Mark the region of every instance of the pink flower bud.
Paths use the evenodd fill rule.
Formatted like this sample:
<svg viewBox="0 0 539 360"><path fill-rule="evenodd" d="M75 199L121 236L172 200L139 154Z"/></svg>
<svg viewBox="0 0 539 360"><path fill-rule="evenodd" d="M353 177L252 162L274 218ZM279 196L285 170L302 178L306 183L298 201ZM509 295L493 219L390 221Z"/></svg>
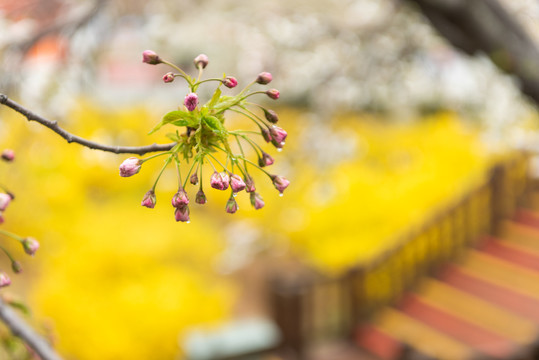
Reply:
<svg viewBox="0 0 539 360"><path fill-rule="evenodd" d="M178 190L178 192L173 196L172 201L172 206L177 208L179 207L183 207L189 204L189 200L186 191L182 188Z"/></svg>
<svg viewBox="0 0 539 360"><path fill-rule="evenodd" d="M12 198L9 194L5 193L0 193L0 212L2 212L6 210L12 199Z"/></svg>
<svg viewBox="0 0 539 360"><path fill-rule="evenodd" d="M251 192L250 194L250 198L251 204L256 210L261 209L265 204L262 198L259 194L255 192Z"/></svg>
<svg viewBox="0 0 539 360"><path fill-rule="evenodd" d="M272 89L265 92L268 97L275 100L279 99L280 95L280 92L276 89Z"/></svg>
<svg viewBox="0 0 539 360"><path fill-rule="evenodd" d="M273 164L274 163L274 159L268 154L264 152L263 151L261 159L260 157L259 160L259 166L262 167L269 166Z"/></svg>
<svg viewBox="0 0 539 360"><path fill-rule="evenodd" d="M119 171L120 169L120 176L123 177L129 177L134 175L137 174L140 170L143 161L135 157L131 157L127 159L120 165Z"/></svg>
<svg viewBox="0 0 539 360"><path fill-rule="evenodd" d="M208 65L209 61L209 60L208 56L204 54L199 54L194 60L195 67L198 69L200 66L203 69Z"/></svg>
<svg viewBox="0 0 539 360"><path fill-rule="evenodd" d="M173 73L172 72L168 72L163 76L163 80L165 83L169 83L174 81L175 77Z"/></svg>
<svg viewBox="0 0 539 360"><path fill-rule="evenodd" d="M207 201L205 194L202 189L198 191L196 195L195 202L202 205L206 203Z"/></svg>
<svg viewBox="0 0 539 360"><path fill-rule="evenodd" d="M275 111L267 109L262 109L264 110L265 118L270 122L274 124L278 122L279 119L278 116Z"/></svg>
<svg viewBox="0 0 539 360"><path fill-rule="evenodd" d="M267 72L263 72L259 74L256 80L257 83L260 84L265 85L271 82L272 81L272 77L271 73Z"/></svg>
<svg viewBox="0 0 539 360"><path fill-rule="evenodd" d="M237 203L234 197L232 195L228 200L226 204L226 212L231 214L235 213L238 209L239 208Z"/></svg>
<svg viewBox="0 0 539 360"><path fill-rule="evenodd" d="M142 52L143 59L143 63L154 65L161 63L162 61L159 57L154 51L150 50L146 50Z"/></svg>
<svg viewBox="0 0 539 360"><path fill-rule="evenodd" d="M10 149L6 149L2 151L1 158L5 161L9 162L13 161L15 157L15 153L14 150Z"/></svg>
<svg viewBox="0 0 539 360"><path fill-rule="evenodd" d="M270 134L273 140L278 143L281 144L284 142L287 136L287 132L283 129L274 125L275 126L272 126L270 130Z"/></svg>
<svg viewBox="0 0 539 360"><path fill-rule="evenodd" d="M272 139L269 129L265 128L262 128L261 131L261 133L263 137L266 142L270 142Z"/></svg>
<svg viewBox="0 0 539 360"><path fill-rule="evenodd" d="M281 176L272 175L272 180L275 187L280 193L284 193L282 192L289 186L290 182L285 178Z"/></svg>
<svg viewBox="0 0 539 360"><path fill-rule="evenodd" d="M197 185L199 180L198 181L198 176L196 172L192 174L190 178L190 183L193 185Z"/></svg>
<svg viewBox="0 0 539 360"><path fill-rule="evenodd" d="M222 81L222 82L225 86L229 88L233 88L237 86L238 82L234 77L228 77L223 80Z"/></svg>
<svg viewBox="0 0 539 360"><path fill-rule="evenodd" d="M2 212L0 212L0 224L4 223L5 221L4 217Z"/></svg>
<svg viewBox="0 0 539 360"><path fill-rule="evenodd" d="M23 269L22 270L22 265L17 261L13 261L11 265L12 269L15 273L21 273Z"/></svg>
<svg viewBox="0 0 539 360"><path fill-rule="evenodd" d="M175 219L178 223L178 221L185 222L190 222L189 213L189 207L186 205L183 206L175 208Z"/></svg>
<svg viewBox="0 0 539 360"><path fill-rule="evenodd" d="M211 187L218 190L224 190L228 189L229 183L229 177L227 173L225 172L217 173L219 172L214 172L212 175L210 182Z"/></svg>
<svg viewBox="0 0 539 360"><path fill-rule="evenodd" d="M184 100L184 104L188 111L192 111L197 107L198 103L198 97L195 93L191 93L187 95L186 96Z"/></svg>
<svg viewBox="0 0 539 360"><path fill-rule="evenodd" d="M241 177L235 174L232 174L230 177L230 186L233 192L236 193L245 189L246 185L244 181L241 178Z"/></svg>
<svg viewBox="0 0 539 360"><path fill-rule="evenodd" d="M251 193L255 191L256 190L254 181L250 175L247 175L246 179L245 180L246 187L245 190L246 192Z"/></svg>
<svg viewBox="0 0 539 360"><path fill-rule="evenodd" d="M141 205L148 208L154 208L156 203L156 198L155 194L153 190L150 190L144 195Z"/></svg>
<svg viewBox="0 0 539 360"><path fill-rule="evenodd" d="M38 249L39 249L39 245L38 241L33 238L29 237L22 239L22 244L25 252L28 254L33 256Z"/></svg>
<svg viewBox="0 0 539 360"><path fill-rule="evenodd" d="M10 285L11 283L11 281L7 274L4 272L0 272L0 287L5 287Z"/></svg>

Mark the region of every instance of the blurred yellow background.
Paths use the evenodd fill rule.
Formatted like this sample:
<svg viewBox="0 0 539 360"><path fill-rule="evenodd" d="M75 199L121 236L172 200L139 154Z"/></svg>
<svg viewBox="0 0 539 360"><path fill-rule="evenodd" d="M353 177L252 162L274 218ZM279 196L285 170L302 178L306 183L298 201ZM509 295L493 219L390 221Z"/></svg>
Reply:
<svg viewBox="0 0 539 360"><path fill-rule="evenodd" d="M191 224L175 223L170 200L175 191L176 181L174 172L166 172L157 188L157 206L152 210L141 207L140 201L153 182L162 162L159 158L145 164L139 174L130 178L119 178L118 165L129 155L115 155L66 144L64 140L41 126L28 123L20 115L4 110L5 127L10 136L1 138L0 146L14 148L17 153L17 162L5 166L4 180L18 196L6 214L4 229L38 238L42 245L35 258L27 259L16 246L13 251L24 261L25 273L14 277L14 292L22 292L34 312L34 321L51 327L58 349L67 359L172 358L180 354L179 339L193 325L211 326L231 316L239 285L228 274L236 268L225 264L235 240L245 235L245 229L252 229L257 247L291 254L329 274L337 273L390 247L397 234L420 224L425 217L480 180L492 158L481 143L476 126L460 121L451 113L439 113L409 124L395 124L370 116L344 115L319 125L301 110L279 109L281 125L290 132L285 151L278 153L268 146L267 151L277 160L272 171L287 176L292 182L282 198L263 174L256 178L258 188L267 204L260 212L252 209L245 194L238 195L240 210L234 216L223 212L227 196L207 187L208 205L191 205ZM163 131L149 137L145 134L162 116L142 107L108 110L81 99L63 126L73 133L102 143L140 145L166 141ZM351 151L326 160L322 156L333 151L336 138L340 149L347 143ZM314 136L316 144L310 148L301 142L313 140L305 134L318 126L327 129ZM197 189L189 188L188 193L192 198ZM238 120L234 126L246 125Z"/></svg>

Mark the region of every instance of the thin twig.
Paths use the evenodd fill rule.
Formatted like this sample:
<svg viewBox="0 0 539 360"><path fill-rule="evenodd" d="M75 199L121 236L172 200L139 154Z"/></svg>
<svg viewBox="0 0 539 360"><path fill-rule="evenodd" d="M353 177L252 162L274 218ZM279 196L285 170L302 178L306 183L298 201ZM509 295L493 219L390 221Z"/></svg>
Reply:
<svg viewBox="0 0 539 360"><path fill-rule="evenodd" d="M163 144L155 144L144 146L113 146L101 144L94 142L72 134L61 128L56 121L52 121L34 113L9 98L5 94L0 94L0 103L12 109L26 117L28 121L35 121L50 129L62 137L69 143L77 143L91 149L99 150L118 154L121 153L136 154L141 155L152 152L165 151L171 150L175 143Z"/></svg>
<svg viewBox="0 0 539 360"><path fill-rule="evenodd" d="M55 351L47 341L42 337L31 327L11 308L0 298L0 318L3 322L11 331L14 335L20 338L39 355L42 360L60 360L62 359Z"/></svg>

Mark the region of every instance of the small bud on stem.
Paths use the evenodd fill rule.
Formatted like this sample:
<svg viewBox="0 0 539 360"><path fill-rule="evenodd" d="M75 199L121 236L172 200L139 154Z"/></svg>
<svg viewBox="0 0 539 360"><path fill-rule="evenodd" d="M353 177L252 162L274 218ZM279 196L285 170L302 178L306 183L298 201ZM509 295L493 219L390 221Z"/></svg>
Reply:
<svg viewBox="0 0 539 360"><path fill-rule="evenodd" d="M142 53L143 59L143 63L154 65L162 63L162 61L159 57L154 51L150 50L146 50Z"/></svg>
<svg viewBox="0 0 539 360"><path fill-rule="evenodd" d="M256 80L256 83L260 84L265 85L271 82L272 81L272 77L271 73L267 72L263 72L259 74Z"/></svg>
<svg viewBox="0 0 539 360"><path fill-rule="evenodd" d="M204 54L199 54L194 60L195 67L198 69L200 67L203 69L208 65L209 61L209 60L208 56Z"/></svg>

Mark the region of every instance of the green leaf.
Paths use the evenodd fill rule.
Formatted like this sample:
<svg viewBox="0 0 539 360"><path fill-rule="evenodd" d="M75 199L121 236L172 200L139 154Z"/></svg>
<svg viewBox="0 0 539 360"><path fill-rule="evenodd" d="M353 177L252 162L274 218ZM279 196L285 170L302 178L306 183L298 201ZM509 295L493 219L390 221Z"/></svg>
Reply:
<svg viewBox="0 0 539 360"><path fill-rule="evenodd" d="M238 96L222 96L214 107L214 109L218 112L222 112L233 106L240 104L244 102L244 100L241 95L236 95Z"/></svg>
<svg viewBox="0 0 539 360"><path fill-rule="evenodd" d="M175 110L168 113L164 115L162 120L148 133L152 134L159 130L164 125L171 123L176 126L195 126L197 123L196 119L192 113L184 111L179 110Z"/></svg>
<svg viewBox="0 0 539 360"><path fill-rule="evenodd" d="M219 100L221 96L222 91L221 90L218 86L207 106L212 109Z"/></svg>

